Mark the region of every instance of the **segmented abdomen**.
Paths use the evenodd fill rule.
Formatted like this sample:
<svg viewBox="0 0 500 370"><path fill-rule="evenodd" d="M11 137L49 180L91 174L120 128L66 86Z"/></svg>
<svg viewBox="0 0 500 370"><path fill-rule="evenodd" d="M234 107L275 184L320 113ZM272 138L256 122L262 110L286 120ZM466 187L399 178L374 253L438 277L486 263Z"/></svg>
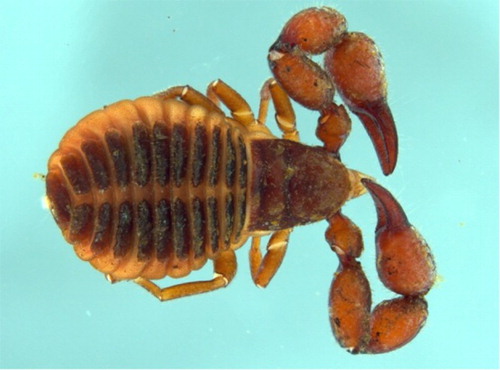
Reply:
<svg viewBox="0 0 500 370"><path fill-rule="evenodd" d="M173 100L161 101L153 96L132 101L122 101L90 114L67 133L50 159L47 180L47 195L52 212L65 237L75 248L76 254L113 279L129 279L141 276L153 280L168 275L176 277L186 275L192 270L200 268L210 258L220 251L242 244L246 238L244 231L246 207L247 171L247 150L240 128L216 112L207 112L204 108Z"/></svg>

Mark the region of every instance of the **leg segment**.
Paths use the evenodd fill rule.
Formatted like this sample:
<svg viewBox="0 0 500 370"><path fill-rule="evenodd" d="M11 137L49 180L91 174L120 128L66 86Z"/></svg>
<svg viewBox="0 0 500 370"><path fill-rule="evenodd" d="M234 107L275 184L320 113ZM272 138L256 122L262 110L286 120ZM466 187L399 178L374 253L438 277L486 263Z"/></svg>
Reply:
<svg viewBox="0 0 500 370"><path fill-rule="evenodd" d="M244 125L249 125L255 123L255 119L252 111L250 107L240 94L233 89L228 85L219 79L210 84L207 89L207 97L213 102L221 101L231 112L233 118Z"/></svg>
<svg viewBox="0 0 500 370"><path fill-rule="evenodd" d="M193 105L199 105L205 108L210 111L216 111L222 114L224 114L216 104L208 98L198 91L189 86L174 86L162 92L153 95L163 100L170 99L179 99Z"/></svg>
<svg viewBox="0 0 500 370"><path fill-rule="evenodd" d="M260 249L260 237L253 237L252 244L249 255L252 278L256 285L262 288L266 287L277 271L281 264L285 254L292 229L285 229L273 233L267 245L267 251L263 259Z"/></svg>
<svg viewBox="0 0 500 370"><path fill-rule="evenodd" d="M161 301L170 300L212 291L227 286L235 276L237 265L235 255L233 250L229 250L221 253L214 261L214 277L212 280L187 283L180 284L164 288L160 288L154 283L149 280L139 277L133 281L147 290Z"/></svg>
<svg viewBox="0 0 500 370"><path fill-rule="evenodd" d="M296 128L296 118L289 97L279 84L272 78L265 82L261 90L261 100L258 119L259 123L264 124L266 119L269 102L271 98L276 111L275 118L278 126L283 133L282 138L299 142L299 134Z"/></svg>

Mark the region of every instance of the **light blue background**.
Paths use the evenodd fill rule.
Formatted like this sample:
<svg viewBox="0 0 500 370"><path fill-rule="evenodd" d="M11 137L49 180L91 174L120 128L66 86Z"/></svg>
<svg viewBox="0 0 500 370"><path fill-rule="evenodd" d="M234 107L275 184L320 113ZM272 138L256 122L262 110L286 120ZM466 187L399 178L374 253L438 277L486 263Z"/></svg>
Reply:
<svg viewBox="0 0 500 370"><path fill-rule="evenodd" d="M327 295L338 260L324 240L325 222L300 228L293 233L285 262L271 285L265 291L254 287L248 272L248 245L238 251L239 273L229 288L214 293L161 304L133 283L110 284L87 264L80 261L62 238L49 212L40 206L45 183L32 177L35 172L46 172L46 162L65 131L86 113L117 100L147 95L176 84L189 84L202 90L211 80L222 78L236 88L257 110L259 86L269 75L265 53L289 16L306 7L320 4L316 1L3 1L0 6L1 179L0 246L0 367L166 368L170 367L407 368L498 368L498 274L498 1L326 1L346 15L351 30L366 32L377 41L385 57L389 82L389 101L397 121L400 138L400 156L397 169L389 179L382 176L371 144L358 120L354 120L353 132L342 153L346 165L377 177L399 198L410 218L433 248L439 269L440 281L428 296L430 315L426 326L412 343L393 353L376 356L350 356L334 342L328 320ZM362 261L372 282L374 302L394 296L379 284L374 270L373 233L376 212L369 196L346 205L345 212L364 229L366 249ZM317 114L295 106L304 143L319 144L314 135ZM213 275L209 266L192 278L207 278Z"/></svg>

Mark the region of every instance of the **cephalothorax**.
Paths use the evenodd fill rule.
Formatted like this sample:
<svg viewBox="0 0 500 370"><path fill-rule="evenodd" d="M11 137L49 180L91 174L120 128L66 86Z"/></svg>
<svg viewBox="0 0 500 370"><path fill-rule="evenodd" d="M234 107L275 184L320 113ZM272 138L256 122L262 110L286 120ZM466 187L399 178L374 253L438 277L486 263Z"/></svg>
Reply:
<svg viewBox="0 0 500 370"><path fill-rule="evenodd" d="M311 8L299 13L288 22L269 54L269 62L276 79L269 79L262 88L260 109L256 119L243 97L219 79L210 85L205 96L189 86L176 86L154 96L117 102L85 117L65 135L56 151L49 160L46 182L50 209L66 240L73 245L78 256L106 275L110 281L133 280L163 301L210 291L226 286L234 277L236 270L235 251L251 237L250 261L253 281L262 288L269 283L282 262L293 227L325 219L330 223L325 237L341 261L330 290L330 319L333 331L340 344L354 352L378 353L394 349L413 339L425 321L427 309L423 296L432 286L435 276L434 262L428 246L409 223L402 209L388 191L361 173L346 168L340 160L339 150L350 130L350 121L345 109L332 101L335 85L349 107L364 123L374 143L385 175L394 171L397 155L397 136L392 116L386 102L386 90L381 58L372 41L366 35L347 33L344 17L331 8ZM370 287L357 259L362 251L361 231L339 211L345 202L364 193L367 189L374 198L379 218L377 229L377 264L383 284L404 297L379 304L371 313ZM306 107L320 112L317 134L325 147L310 147L300 143L289 96ZM205 265L208 259L214 261L214 279L160 288L150 280L182 277ZM275 137L264 125L270 100L276 109L276 121L283 134L282 138ZM326 72L306 55L326 52ZM264 258L260 251L260 237L272 233ZM219 107L220 101L231 111L228 117Z"/></svg>

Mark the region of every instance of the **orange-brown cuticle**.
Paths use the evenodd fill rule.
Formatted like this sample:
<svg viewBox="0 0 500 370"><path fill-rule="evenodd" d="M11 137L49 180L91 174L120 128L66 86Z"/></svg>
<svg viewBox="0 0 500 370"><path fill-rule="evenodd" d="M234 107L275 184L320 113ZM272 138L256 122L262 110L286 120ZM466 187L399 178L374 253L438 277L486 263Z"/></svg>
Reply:
<svg viewBox="0 0 500 370"><path fill-rule="evenodd" d="M115 280L139 277L158 278L168 275L175 277L188 274L191 270L201 267L206 259L238 242L242 237L246 214L247 162L247 149L241 132L226 123L223 116L206 111L202 108L175 101L164 103L154 98L141 98L135 101L121 101L89 115L76 125L62 141L59 148L49 161L49 171L47 177L47 196L52 212L66 239L73 244L78 255ZM214 191L221 187L225 192Z"/></svg>
<svg viewBox="0 0 500 370"><path fill-rule="evenodd" d="M280 50L271 48L268 58L270 68L276 79L291 98L307 108L314 110L319 110L332 101L334 94L334 89L333 84L328 75L319 65L309 59L298 47Z"/></svg>
<svg viewBox="0 0 500 370"><path fill-rule="evenodd" d="M377 268L381 280L388 288L397 293L409 296L424 295L432 286L436 277L434 260L428 245L419 233L409 222L403 209L390 192L381 186L367 179L362 179L363 183L373 197L377 209L378 221L376 228Z"/></svg>
<svg viewBox="0 0 500 370"><path fill-rule="evenodd" d="M385 285L394 292L404 295L422 295L427 293L434 283L436 275L434 260L429 247L425 241L413 227L402 230L387 230L380 233L377 238L377 266L380 278Z"/></svg>
<svg viewBox="0 0 500 370"><path fill-rule="evenodd" d="M347 25L345 17L334 9L323 7L321 8L312 8L306 9L298 13L289 20L284 27L278 41L291 46L298 46L307 53L315 54L319 54L324 52L338 42L342 36L346 31Z"/></svg>
<svg viewBox="0 0 500 370"><path fill-rule="evenodd" d="M354 224L351 220L339 211L328 219L329 225L325 235L328 242L333 251L336 252L342 262L355 258L359 258L363 250L363 244L361 231L358 226Z"/></svg>
<svg viewBox="0 0 500 370"><path fill-rule="evenodd" d="M373 40L364 34L355 32L346 34L340 43L326 53L325 58L325 68L333 80L340 93L350 106L356 106L368 102L375 102L386 99L387 91L383 60L381 55Z"/></svg>
<svg viewBox="0 0 500 370"><path fill-rule="evenodd" d="M342 105L337 105L332 102L326 108L321 111L321 115L318 121L318 125L316 131L316 135L324 144L326 150L337 155L339 150L346 140L351 130L351 120L344 106Z"/></svg>
<svg viewBox="0 0 500 370"><path fill-rule="evenodd" d="M330 289L329 303L330 323L335 337L341 346L348 349L351 353L357 353L363 350L369 339L371 296L370 286L360 264L353 260L351 264L340 265Z"/></svg>
<svg viewBox="0 0 500 370"><path fill-rule="evenodd" d="M428 315L427 304L424 298L418 297L401 297L395 299L383 302L376 306L372 313L370 325L370 340L366 349L367 353L385 353L396 349L411 341L418 333L425 323Z"/></svg>

